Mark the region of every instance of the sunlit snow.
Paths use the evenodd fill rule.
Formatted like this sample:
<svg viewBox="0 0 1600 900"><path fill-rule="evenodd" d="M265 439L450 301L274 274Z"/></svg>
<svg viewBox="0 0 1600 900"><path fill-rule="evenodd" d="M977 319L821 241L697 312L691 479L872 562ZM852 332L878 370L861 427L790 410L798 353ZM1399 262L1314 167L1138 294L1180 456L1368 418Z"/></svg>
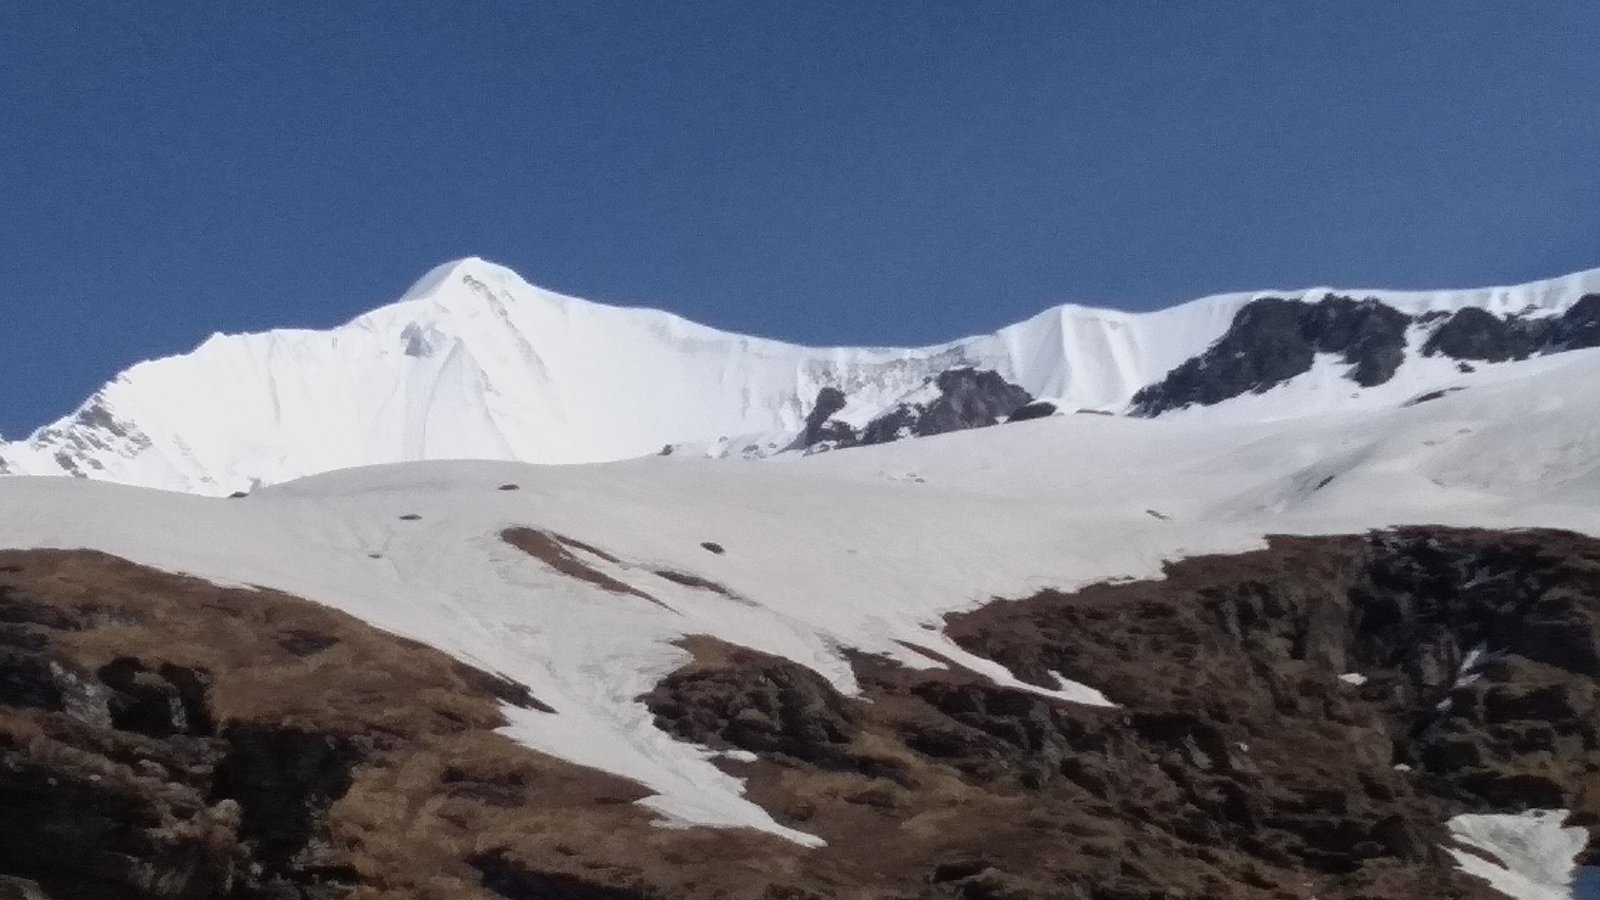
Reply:
<svg viewBox="0 0 1600 900"><path fill-rule="evenodd" d="M1079 702L1115 702L1116 684L1024 685L994 662L972 657L941 635L941 614L1047 587L1070 588L1104 578L1158 576L1163 559L1255 548L1269 533L1326 533L1422 522L1495 527L1556 526L1600 534L1600 350L1500 367L1501 375L1431 403L1258 422L1183 416L1151 420L1071 415L770 464L657 456L607 464L545 466L500 462L433 462L349 469L266 488L244 499L220 499L63 478L0 478L0 546L98 548L155 566L235 583L265 585L324 602L523 682L556 714L513 710L509 733L532 747L641 781L657 793L648 803L670 822L760 827L804 841L742 797L740 782L714 766L712 752L674 741L655 728L637 697L687 657L672 642L685 635L707 634L801 662L849 692L855 684L841 648L851 647L926 668L947 657L1005 683ZM623 561L593 563L665 604L612 594L560 575L498 539L512 525L547 528L601 548ZM726 585L741 601L658 577L664 567Z"/></svg>
<svg viewBox="0 0 1600 900"><path fill-rule="evenodd" d="M1146 314L1064 305L987 335L918 349L810 348L719 331L655 310L606 306L536 288L508 269L466 258L432 270L400 300L328 332L283 330L212 338L190 353L137 365L108 384L80 410L25 440L0 445L5 467L24 474L76 473L95 479L217 495L340 468L389 462L460 458L556 463L594 462L641 456L675 443L732 455L773 452L793 437L822 386L842 388L850 401L839 417L858 425L900 398L916 395L930 375L961 364L990 369L1064 409L1122 410L1133 395L1221 335L1240 306L1263 295L1319 297L1331 289L1226 294ZM1450 359L1412 355L1395 379L1377 389L1358 391L1331 356L1285 389L1175 415L1253 420L1352 407L1382 408L1442 387L1477 384L1488 372L1465 376ZM1356 291L1412 313L1476 305L1501 313L1563 309L1587 292L1600 292L1600 270L1516 287L1422 293ZM1414 351L1426 336L1420 327L1411 334Z"/></svg>
<svg viewBox="0 0 1600 900"><path fill-rule="evenodd" d="M1515 815L1459 815L1448 822L1454 841L1479 853L1453 848L1447 849L1462 870L1488 881L1496 890L1518 900L1583 900L1582 895L1575 892L1576 869L1574 860L1589 839L1583 828L1562 826L1568 815L1566 810L1534 810Z"/></svg>

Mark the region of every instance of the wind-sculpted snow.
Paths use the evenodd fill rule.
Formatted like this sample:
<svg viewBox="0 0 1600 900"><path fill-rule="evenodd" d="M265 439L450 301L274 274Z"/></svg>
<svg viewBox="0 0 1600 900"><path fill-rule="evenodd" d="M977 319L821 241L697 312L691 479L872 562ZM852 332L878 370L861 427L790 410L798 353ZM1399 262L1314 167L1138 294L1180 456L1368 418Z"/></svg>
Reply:
<svg viewBox="0 0 1600 900"><path fill-rule="evenodd" d="M862 426L946 370L987 369L1057 408L1123 411L1138 390L1157 382L1222 336L1240 309L1264 293L1219 295L1148 314L1063 305L989 335L918 349L810 348L718 331L660 311L604 306L534 288L509 270L472 258L437 267L397 302L329 331L285 331L213 337L188 354L142 363L119 375L76 412L21 441L0 445L0 467L22 474L63 474L206 494L225 494L328 470L376 463L456 458L568 463L613 460L655 453L670 443L716 455L764 456L794 444L821 389L836 388L846 399L837 419ZM1431 293L1338 291L1356 298L1372 297L1409 315L1479 306L1497 315L1562 310L1600 288L1600 270L1518 287ZM1349 385L1308 373L1274 391L1270 404L1243 404L1245 418L1292 415L1351 404L1390 405L1396 392L1423 393L1461 376L1454 360L1427 357L1413 346L1391 390L1349 399ZM1320 289L1271 295L1314 299L1330 292ZM1220 415L1241 415L1231 402L1216 409Z"/></svg>

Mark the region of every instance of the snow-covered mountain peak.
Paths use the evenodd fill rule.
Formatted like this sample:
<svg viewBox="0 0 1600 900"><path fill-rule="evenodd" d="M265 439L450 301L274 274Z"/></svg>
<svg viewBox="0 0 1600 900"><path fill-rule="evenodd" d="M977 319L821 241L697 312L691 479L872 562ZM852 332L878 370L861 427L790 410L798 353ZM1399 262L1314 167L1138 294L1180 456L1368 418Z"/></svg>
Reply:
<svg viewBox="0 0 1600 900"><path fill-rule="evenodd" d="M613 460L659 452L667 445L698 448L715 455L762 456L798 446L824 389L844 398L836 413L843 435L897 409L904 415L940 373L963 368L996 375L969 385L1007 385L974 421L988 421L1025 394L1063 410L1127 411L1136 394L1159 383L1231 333L1243 311L1263 303L1377 302L1411 325L1401 338L1386 332L1385 383L1352 390L1344 361L1327 351L1348 336L1299 335L1306 366L1292 371L1232 373L1135 408L1149 412L1207 403L1206 414L1276 417L1360 404L1394 404L1419 393L1455 385L1478 353L1486 364L1590 344L1571 335L1600 334L1600 319L1558 323L1536 340L1527 321L1555 318L1600 290L1600 269L1515 287L1433 292L1311 290L1220 294L1147 314L1063 304L993 333L922 348L813 348L720 331L660 310L603 305L536 287L508 268L472 256L434 267L397 300L335 328L213 336L188 354L138 364L111 381L72 414L19 442L0 445L0 473L65 474L201 493L224 494L336 468L409 460L465 458L567 463ZM1463 308L1483 309L1494 321L1464 321L1451 342L1433 339L1446 320Z"/></svg>
<svg viewBox="0 0 1600 900"><path fill-rule="evenodd" d="M497 299L515 306L538 304L557 307L572 305L602 306L592 302L559 294L531 284L511 269L474 256L455 260L439 265L421 277L396 301L358 317L356 321L411 316L425 318L431 315L468 313L483 309L488 302Z"/></svg>
<svg viewBox="0 0 1600 900"><path fill-rule="evenodd" d="M498 282L510 278L520 280L512 271L475 256L469 256L440 264L423 275L400 297L398 303L429 299L450 285L472 278L486 282Z"/></svg>

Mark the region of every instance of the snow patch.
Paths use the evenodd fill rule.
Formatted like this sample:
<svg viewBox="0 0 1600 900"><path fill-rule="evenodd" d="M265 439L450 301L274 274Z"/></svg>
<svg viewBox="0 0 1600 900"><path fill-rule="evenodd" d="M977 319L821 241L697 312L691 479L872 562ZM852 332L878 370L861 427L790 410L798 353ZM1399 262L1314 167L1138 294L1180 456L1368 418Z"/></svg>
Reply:
<svg viewBox="0 0 1600 900"><path fill-rule="evenodd" d="M810 838L773 822L707 752L662 733L638 698L689 658L675 643L700 633L805 665L848 694L857 689L845 647L927 669L945 658L1010 687L1068 702L1110 705L1104 683L1029 685L997 663L966 653L939 629L945 615L991 602L1122 578L1155 578L1174 557L1256 550L1266 534L1350 533L1416 522L1494 528L1557 527L1600 534L1600 353L1575 352L1560 366L1503 367L1468 391L1415 407L1380 406L1277 421L1071 416L749 466L676 454L594 465L538 466L512 462L436 461L347 469L264 488L244 500L224 500L74 478L0 478L0 546L102 550L151 566L228 583L266 586L331 606L523 684L556 714L508 709L510 735L533 748L640 782L656 793L650 804L666 821L765 829L802 842ZM507 527L536 528L587 543L617 558L604 572L648 592L668 608L564 576L499 537ZM438 451L463 424L422 406L417 442ZM730 595L669 582L651 573L669 569L722 585ZM442 366L441 357L405 358L395 330L386 352L417 366ZM470 389L481 366L461 364L448 389ZM1307 494L1306 471L1339 472L1331 484Z"/></svg>
<svg viewBox="0 0 1600 900"><path fill-rule="evenodd" d="M1581 896L1575 891L1576 857L1587 844L1588 835L1582 827L1562 827L1568 816L1567 810L1532 810L1519 814L1459 815L1447 822L1456 843L1481 853L1446 847L1460 869L1486 881L1498 891L1515 900L1572 900Z"/></svg>

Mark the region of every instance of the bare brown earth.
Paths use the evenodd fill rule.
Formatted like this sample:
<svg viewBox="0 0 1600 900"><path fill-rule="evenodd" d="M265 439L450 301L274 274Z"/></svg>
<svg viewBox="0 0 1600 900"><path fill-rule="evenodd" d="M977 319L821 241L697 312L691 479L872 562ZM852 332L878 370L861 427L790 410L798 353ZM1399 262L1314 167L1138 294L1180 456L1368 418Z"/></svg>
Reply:
<svg viewBox="0 0 1600 900"><path fill-rule="evenodd" d="M746 605L751 605L751 602L720 583L705 578L694 574L670 569L655 569L654 574L659 577L677 584L695 589L709 591L730 600Z"/></svg>
<svg viewBox="0 0 1600 900"><path fill-rule="evenodd" d="M1425 529L1355 537L1279 539L1259 553L1181 561L1160 581L1114 584L993 604L948 622L957 642L1044 686L1059 672L1104 690L1120 708L1093 709L1003 687L956 668L912 670L869 655L855 660L862 694L845 698L815 673L786 661L702 637L685 642L693 659L644 698L666 731L716 748L754 752L756 763L724 762L777 819L828 840L816 850L753 832L654 827L640 786L530 751L496 734L503 703L542 708L523 688L323 607L273 592L226 589L89 552L0 552L0 897L267 898L383 897L608 900L883 898L973 900L1216 898L1496 898L1439 852L1450 814L1541 806L1572 807L1580 825L1600 826L1600 542L1559 532L1495 533ZM547 535L523 548L566 564L551 544L589 569L566 542ZM1481 643L1490 655L1457 686L1462 658ZM1353 670L1369 677L1360 687L1337 680Z"/></svg>
<svg viewBox="0 0 1600 900"><path fill-rule="evenodd" d="M656 598L601 571L580 558L579 552L613 563L620 562L616 557L607 552L563 535L531 528L514 528L503 531L502 537L507 543L538 559L561 574L586 582L609 592L637 597L660 606L666 606Z"/></svg>

